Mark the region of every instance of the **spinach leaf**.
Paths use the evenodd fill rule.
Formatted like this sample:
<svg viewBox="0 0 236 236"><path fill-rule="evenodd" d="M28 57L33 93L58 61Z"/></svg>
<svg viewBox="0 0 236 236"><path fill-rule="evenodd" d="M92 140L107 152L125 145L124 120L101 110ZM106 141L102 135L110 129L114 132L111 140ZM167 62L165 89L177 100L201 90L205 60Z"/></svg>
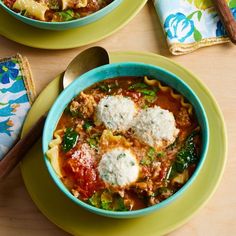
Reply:
<svg viewBox="0 0 236 236"><path fill-rule="evenodd" d="M128 87L128 90L134 90L147 88L150 87L146 84L141 82L140 83L136 83L131 85L131 86Z"/></svg>
<svg viewBox="0 0 236 236"><path fill-rule="evenodd" d="M120 196L116 196L113 202L113 209L116 211L126 211L128 210L124 203L123 197L122 199Z"/></svg>
<svg viewBox="0 0 236 236"><path fill-rule="evenodd" d="M88 200L89 204L90 204L98 208L101 208L101 195L97 192L93 194L92 197L91 196Z"/></svg>
<svg viewBox="0 0 236 236"><path fill-rule="evenodd" d="M98 87L101 91L105 92L109 92L109 89L108 84L104 84L106 83L99 85Z"/></svg>
<svg viewBox="0 0 236 236"><path fill-rule="evenodd" d="M124 211L128 210L125 205L124 202L124 201L120 196L109 191L106 190L101 193L98 192L94 193L92 197L88 199L89 204L90 204L98 208L105 209L103 210L118 211Z"/></svg>
<svg viewBox="0 0 236 236"><path fill-rule="evenodd" d="M70 21L76 18L74 16L74 11L70 9L68 9L68 10L56 13L59 15L61 21Z"/></svg>
<svg viewBox="0 0 236 236"><path fill-rule="evenodd" d="M162 151L157 153L157 157L160 158L164 157L166 154L166 153Z"/></svg>
<svg viewBox="0 0 236 236"><path fill-rule="evenodd" d="M177 154L175 162L172 165L170 169L168 175L167 173L168 179L170 179L174 177L179 173L181 173L191 165L197 163L199 157L198 156L196 151L196 147L194 141L194 137L198 134L195 131L187 137L183 146Z"/></svg>
<svg viewBox="0 0 236 236"><path fill-rule="evenodd" d="M67 129L63 138L62 146L62 150L65 152L67 152L73 148L77 143L79 136L73 129L74 128L67 128Z"/></svg>
<svg viewBox="0 0 236 236"><path fill-rule="evenodd" d="M144 89L146 88L142 89L137 89L137 91L144 95L151 96L151 97L155 97L156 96L156 92L150 89Z"/></svg>
<svg viewBox="0 0 236 236"><path fill-rule="evenodd" d="M152 87L146 84L147 83L139 82L141 83L136 83L131 85L131 86L128 87L128 90L134 90L142 94L143 95L144 95L145 100L149 103L154 103L157 98L157 94L156 94L158 90L158 88L156 87Z"/></svg>

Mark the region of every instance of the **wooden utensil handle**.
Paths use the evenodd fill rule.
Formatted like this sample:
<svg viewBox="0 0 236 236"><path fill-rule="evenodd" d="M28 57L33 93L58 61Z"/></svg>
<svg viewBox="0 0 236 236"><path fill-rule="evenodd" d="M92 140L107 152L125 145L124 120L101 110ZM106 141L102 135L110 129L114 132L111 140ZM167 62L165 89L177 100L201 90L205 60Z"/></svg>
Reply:
<svg viewBox="0 0 236 236"><path fill-rule="evenodd" d="M0 162L0 180L4 179L16 166L22 159L27 152L32 146L39 138L41 136L44 124L46 118L46 114L39 119L25 136L19 140Z"/></svg>
<svg viewBox="0 0 236 236"><path fill-rule="evenodd" d="M219 14L220 18L224 25L229 37L234 44L236 44L236 23L233 15L227 4L226 0L213 0L213 1L215 4L217 10Z"/></svg>

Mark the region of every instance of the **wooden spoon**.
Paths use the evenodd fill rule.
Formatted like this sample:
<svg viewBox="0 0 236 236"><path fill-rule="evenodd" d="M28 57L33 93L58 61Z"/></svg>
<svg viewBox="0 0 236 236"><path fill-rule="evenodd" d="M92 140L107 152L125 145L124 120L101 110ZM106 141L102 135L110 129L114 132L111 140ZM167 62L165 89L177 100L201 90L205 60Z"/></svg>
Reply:
<svg viewBox="0 0 236 236"><path fill-rule="evenodd" d="M82 52L75 57L71 62L67 68L63 76L63 88L65 88L72 82L81 75L90 70L95 68L109 63L109 57L108 53L104 48L100 47L92 47ZM23 158L28 151L39 138L41 137L44 125L45 120L48 114L44 114L46 115L41 116L37 122L33 126L27 134L17 142L14 146L5 156L0 162L0 180L4 179L17 165Z"/></svg>
<svg viewBox="0 0 236 236"><path fill-rule="evenodd" d="M214 3L217 10L219 14L220 18L224 25L227 33L231 41L235 44L236 44L236 22L232 13L225 0L213 0Z"/></svg>

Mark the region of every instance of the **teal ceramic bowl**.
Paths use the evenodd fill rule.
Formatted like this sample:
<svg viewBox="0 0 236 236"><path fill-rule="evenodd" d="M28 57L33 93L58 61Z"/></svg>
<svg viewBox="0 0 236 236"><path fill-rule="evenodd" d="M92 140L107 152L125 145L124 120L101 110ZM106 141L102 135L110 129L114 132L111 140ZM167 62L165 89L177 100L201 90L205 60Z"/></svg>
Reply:
<svg viewBox="0 0 236 236"><path fill-rule="evenodd" d="M25 23L38 28L50 30L55 30L59 31L60 30L65 30L83 26L98 20L108 14L118 6L124 0L114 0L113 2L102 9L88 16L78 19L70 21L62 22L45 22L29 18L15 12L9 8L0 0L0 5L4 10L17 19Z"/></svg>
<svg viewBox="0 0 236 236"><path fill-rule="evenodd" d="M195 110L202 132L202 150L200 159L197 168L189 180L182 188L169 198L156 205L139 210L122 212L109 211L97 208L87 204L78 199L71 194L58 177L45 154L44 156L46 166L54 182L67 197L76 204L86 209L91 212L108 217L119 218L130 218L142 216L148 214L168 205L182 195L184 191L188 189L188 188L197 177L205 161L209 140L209 132L208 121L203 107L200 101L196 95L188 85L175 75L159 67L147 64L140 63L126 62L127 63L111 64L99 67L86 73L77 79L64 90L59 96L52 107L49 113L44 127L43 136L43 151L44 155L48 149L48 145L51 140L58 121L69 102L82 91L95 83L111 78L126 76L148 76L149 78L156 79L163 82L176 90L186 97L193 106Z"/></svg>

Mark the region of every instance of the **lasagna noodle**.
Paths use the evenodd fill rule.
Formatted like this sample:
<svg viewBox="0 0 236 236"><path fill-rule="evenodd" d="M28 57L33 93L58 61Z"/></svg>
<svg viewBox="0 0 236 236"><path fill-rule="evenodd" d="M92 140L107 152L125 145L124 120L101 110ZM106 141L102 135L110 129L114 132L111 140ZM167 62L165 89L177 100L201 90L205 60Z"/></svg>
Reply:
<svg viewBox="0 0 236 236"><path fill-rule="evenodd" d="M78 1L74 0L61 0L62 8L62 10L64 10L68 8L82 8L87 6L88 4L88 0L78 0L80 1L76 0Z"/></svg>
<svg viewBox="0 0 236 236"><path fill-rule="evenodd" d="M61 176L62 178L62 174L60 169L59 158L59 146L62 142L61 133L65 131L61 129L62 130L59 130L55 131L54 136L54 138L49 144L50 149L46 152L46 154L49 159L54 170L60 178Z"/></svg>
<svg viewBox="0 0 236 236"><path fill-rule="evenodd" d="M45 5L43 3L37 2L33 0L16 0L16 1L13 5L13 9L15 9L21 11L26 11L30 16L35 17L35 18L40 20L45 21L45 14L48 9L49 11L49 8Z"/></svg>
<svg viewBox="0 0 236 236"><path fill-rule="evenodd" d="M191 115L192 115L193 109L192 105L189 103L185 102L185 100L183 96L183 95L175 93L173 89L168 86L166 86L162 85L159 81L155 80L149 80L147 76L144 77L144 82L149 85L151 86L155 86L159 87L160 90L165 92L169 91L171 96L175 99L178 100L180 100L181 106L184 107L188 109L188 113Z"/></svg>

